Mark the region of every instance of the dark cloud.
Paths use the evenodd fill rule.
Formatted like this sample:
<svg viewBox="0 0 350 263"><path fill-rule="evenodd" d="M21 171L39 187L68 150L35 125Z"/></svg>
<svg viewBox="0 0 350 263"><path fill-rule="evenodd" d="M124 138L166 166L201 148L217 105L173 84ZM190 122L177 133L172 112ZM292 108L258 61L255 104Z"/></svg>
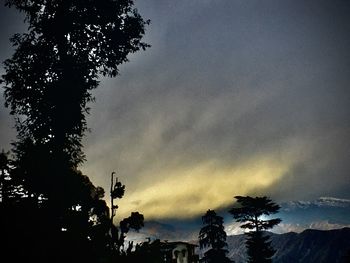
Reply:
<svg viewBox="0 0 350 263"><path fill-rule="evenodd" d="M192 214L198 215L203 209L224 206L237 194L267 192L279 199L313 198L322 195L348 196L345 190L350 187L348 176L349 166L346 158L349 154L349 105L350 55L348 49L350 42L349 4L345 1L202 1L165 1L153 0L146 3L138 1L137 5L141 13L152 21L145 38L152 46L149 50L130 56L130 62L121 67L121 75L115 79L103 79L100 88L95 91L96 101L92 108L89 124L92 130L84 141L88 161L83 168L97 184L108 188L109 176L113 169L127 186L127 191L123 206L143 209L155 218L159 208L159 216L177 216L166 209L167 204L177 205ZM199 203L198 209L191 210L186 204ZM205 196L210 189L210 201Z"/></svg>

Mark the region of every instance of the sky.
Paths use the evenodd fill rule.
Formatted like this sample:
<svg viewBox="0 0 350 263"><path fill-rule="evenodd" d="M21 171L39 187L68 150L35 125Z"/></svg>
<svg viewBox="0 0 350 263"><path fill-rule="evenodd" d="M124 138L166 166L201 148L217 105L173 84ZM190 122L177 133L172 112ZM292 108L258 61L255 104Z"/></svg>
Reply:
<svg viewBox="0 0 350 263"><path fill-rule="evenodd" d="M350 199L350 157L350 92L348 87L350 80L350 2L345 0L214 0L137 0L136 6L143 17L150 20L144 40L152 46L146 50L129 56L129 62L120 67L120 75L115 79L102 78L100 87L94 91L95 99L87 123L91 130L84 139L84 150L88 159L81 168L95 184L104 187L108 192L111 172L115 171L118 177L126 186L126 195L118 202L120 218L134 211L140 211L149 220L187 220L200 217L209 209L224 210L232 205L236 195L267 195L277 202L296 200L314 200L323 196ZM0 6L0 56L1 62L12 55L12 50L8 39L13 33L25 31L22 19L15 11ZM15 138L12 120L0 97L0 148L10 149L9 142ZM1 65L0 73L5 72Z"/></svg>

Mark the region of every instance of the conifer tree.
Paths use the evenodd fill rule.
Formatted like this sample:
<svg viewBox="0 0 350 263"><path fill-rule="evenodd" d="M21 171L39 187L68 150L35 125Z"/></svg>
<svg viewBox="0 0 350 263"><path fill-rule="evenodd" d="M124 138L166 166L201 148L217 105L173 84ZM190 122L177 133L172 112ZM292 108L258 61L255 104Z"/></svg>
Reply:
<svg viewBox="0 0 350 263"><path fill-rule="evenodd" d="M262 219L261 217L277 213L280 208L279 206L266 197L235 196L238 204L229 211L237 222L242 222L241 228L252 230L254 230L246 233L247 238L246 243L248 258L249 263L272 263L272 258L276 251L272 248L270 238L263 231L270 229L281 222L281 219L277 218L273 219Z"/></svg>
<svg viewBox="0 0 350 263"><path fill-rule="evenodd" d="M225 248L227 247L226 238L226 233L224 229L223 222L224 222L222 217L217 215L215 211L209 209L206 213L202 218L203 226L200 231L199 236L199 241L200 249L204 249L209 248L204 254L204 258L202 260L207 263L226 263L233 262L225 256L229 252Z"/></svg>

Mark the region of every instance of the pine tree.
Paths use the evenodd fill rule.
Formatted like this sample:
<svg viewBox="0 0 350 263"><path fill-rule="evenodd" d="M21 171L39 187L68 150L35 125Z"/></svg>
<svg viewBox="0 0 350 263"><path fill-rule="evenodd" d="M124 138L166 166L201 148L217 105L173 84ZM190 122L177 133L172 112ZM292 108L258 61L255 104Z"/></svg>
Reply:
<svg viewBox="0 0 350 263"><path fill-rule="evenodd" d="M209 209L206 213L202 218L203 226L200 231L199 236L199 241L200 249L204 249L209 248L204 254L204 259L203 257L204 262L209 263L223 263L228 262L226 263L233 262L229 258L225 257L228 251L224 248L227 247L226 238L226 233L224 229L223 222L224 222L222 217L217 215L215 211Z"/></svg>
<svg viewBox="0 0 350 263"><path fill-rule="evenodd" d="M237 200L238 205L229 211L237 222L245 223L240 228L248 229L253 231L246 233L247 238L246 243L248 258L248 263L268 263L272 262L272 258L276 251L272 248L270 238L262 231L272 228L281 222L281 219L277 218L273 219L262 219L261 216L268 216L277 213L280 208L279 206L266 197L235 196Z"/></svg>

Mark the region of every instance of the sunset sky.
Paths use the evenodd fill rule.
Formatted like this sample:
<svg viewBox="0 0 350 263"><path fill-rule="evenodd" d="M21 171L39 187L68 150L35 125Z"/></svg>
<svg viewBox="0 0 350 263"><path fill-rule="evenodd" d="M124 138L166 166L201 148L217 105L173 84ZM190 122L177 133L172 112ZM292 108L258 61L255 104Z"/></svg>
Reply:
<svg viewBox="0 0 350 263"><path fill-rule="evenodd" d="M292 200L312 200L322 196L350 199L350 88L350 2L343 0L171 0L137 0L136 6L143 17L151 20L144 40L152 45L148 50L129 56L130 62L120 67L120 76L114 79L102 79L100 87L94 92L97 101L92 104L88 124L91 129L84 140L87 161L81 168L95 184L103 186L108 192L111 172L115 171L126 187L125 197L119 202L120 217L136 210L144 214L146 219L187 219L200 216L208 209L219 209L232 205L234 195L268 195L277 202ZM24 32L25 27L16 11L0 6L0 56L1 62L12 55L12 50L8 39L13 33ZM10 141L15 138L12 120L1 96L0 101L0 149L10 150ZM0 73L5 72L1 65Z"/></svg>

